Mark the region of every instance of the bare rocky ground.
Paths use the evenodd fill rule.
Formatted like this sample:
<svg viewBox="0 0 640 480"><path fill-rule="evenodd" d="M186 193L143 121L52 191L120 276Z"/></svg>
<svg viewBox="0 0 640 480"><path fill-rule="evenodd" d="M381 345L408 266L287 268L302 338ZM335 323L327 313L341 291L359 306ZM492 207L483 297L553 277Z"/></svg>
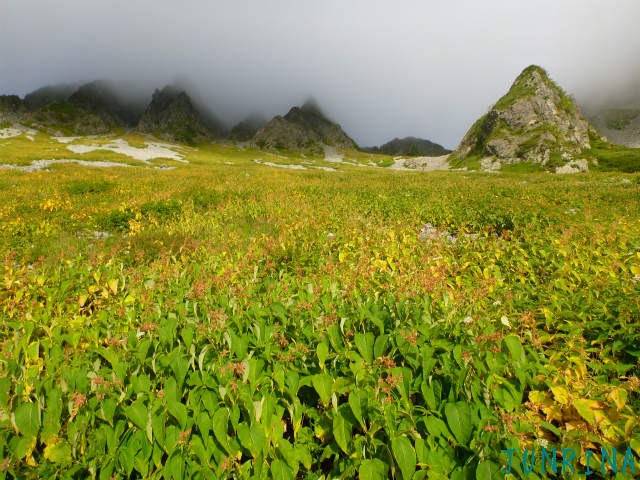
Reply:
<svg viewBox="0 0 640 480"><path fill-rule="evenodd" d="M449 154L441 156L435 157L422 157L402 158L404 157L395 158L394 164L389 168L396 170L432 171L441 170L450 170L450 165L448 161L449 157Z"/></svg>
<svg viewBox="0 0 640 480"><path fill-rule="evenodd" d="M24 134L28 140L34 141L34 137L37 133L37 131L24 126L19 124L14 124L13 126L6 128L0 130L0 139L5 139L14 138L20 136Z"/></svg>

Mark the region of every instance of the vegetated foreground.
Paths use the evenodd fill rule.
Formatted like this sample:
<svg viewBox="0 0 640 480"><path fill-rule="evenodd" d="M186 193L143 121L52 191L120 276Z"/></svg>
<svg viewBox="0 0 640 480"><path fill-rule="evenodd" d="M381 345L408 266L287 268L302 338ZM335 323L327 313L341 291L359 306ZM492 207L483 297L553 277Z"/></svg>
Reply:
<svg viewBox="0 0 640 480"><path fill-rule="evenodd" d="M234 166L206 156L174 170L135 168L92 169L71 164L55 165L50 172L2 171L0 178L0 319L0 478L399 478L496 478L508 458L500 451L514 447L513 475L540 479L539 464L526 476L522 468L523 449L556 448L560 466L563 447L578 452L572 466L582 472L587 448L597 450L590 467L599 472L600 447L618 448L618 469L628 446L640 456L640 222L640 177L636 174L587 174L575 176L441 172L421 174L356 167L335 172L284 170L236 158Z"/></svg>

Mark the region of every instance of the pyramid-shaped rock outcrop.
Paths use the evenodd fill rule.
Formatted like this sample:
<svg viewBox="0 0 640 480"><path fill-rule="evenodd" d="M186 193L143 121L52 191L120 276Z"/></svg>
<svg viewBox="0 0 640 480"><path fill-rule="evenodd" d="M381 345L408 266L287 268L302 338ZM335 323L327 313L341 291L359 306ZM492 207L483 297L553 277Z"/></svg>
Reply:
<svg viewBox="0 0 640 480"><path fill-rule="evenodd" d="M554 170L562 169L586 170L588 162L585 158L590 148L590 136L595 132L573 101L562 89L551 80L545 70L537 66L529 66L518 76L507 94L500 99L487 114L480 118L467 133L452 156L453 164L465 165L465 160L480 159L483 169L496 169L505 164L525 162L537 163Z"/></svg>

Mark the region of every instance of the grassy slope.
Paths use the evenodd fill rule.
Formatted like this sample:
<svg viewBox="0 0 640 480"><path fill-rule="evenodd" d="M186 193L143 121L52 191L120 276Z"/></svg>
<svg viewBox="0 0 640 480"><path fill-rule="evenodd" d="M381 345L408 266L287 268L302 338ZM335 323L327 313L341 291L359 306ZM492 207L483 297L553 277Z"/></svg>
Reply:
<svg viewBox="0 0 640 480"><path fill-rule="evenodd" d="M618 171L630 173L633 172L640 172L640 149L629 148L624 146L612 144L604 141L594 136L591 139L592 148L591 153L597 159L598 163L596 170L605 171Z"/></svg>
<svg viewBox="0 0 640 480"><path fill-rule="evenodd" d="M430 477L482 476L503 463L502 448L517 448L516 458L539 437L566 449L599 444L640 448L638 342L640 251L640 176L598 172L576 176L521 173L402 172L347 166L336 172L286 170L256 165L252 160L263 153L218 144L186 151L190 162L171 171L143 169L89 169L65 164L48 173L0 172L0 453L13 477L51 478L58 474L85 476L95 468L106 476L197 476L205 464L219 477L268 475L257 456L288 475L361 477L370 469L385 477L419 468ZM459 235L457 243L419 240L419 229L426 222ZM55 145L43 140L34 144L31 153L40 159ZM111 233L109 238L93 238L94 229Z"/></svg>

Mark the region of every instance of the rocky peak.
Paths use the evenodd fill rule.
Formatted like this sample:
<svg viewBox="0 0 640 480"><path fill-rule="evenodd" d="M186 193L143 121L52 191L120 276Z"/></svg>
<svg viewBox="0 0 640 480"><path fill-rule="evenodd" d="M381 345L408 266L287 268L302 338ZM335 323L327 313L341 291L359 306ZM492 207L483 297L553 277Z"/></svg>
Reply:
<svg viewBox="0 0 640 480"><path fill-rule="evenodd" d="M458 161L471 157L483 159L483 166L498 168L503 164L516 163L524 161L538 163L550 168L557 168L578 159L584 151L590 149L590 126L570 97L550 79L545 70L537 66L529 66L516 79L508 92L492 107L490 111L476 122L465 136L454 153L454 159Z"/></svg>
<svg viewBox="0 0 640 480"><path fill-rule="evenodd" d="M277 116L260 129L253 138L253 143L260 148L297 151L320 156L324 155L326 146L342 149L357 149L356 143L342 130L341 126L327 119L315 100L309 100L301 107L292 107L285 116Z"/></svg>
<svg viewBox="0 0 640 480"><path fill-rule="evenodd" d="M153 134L165 139L192 144L205 141L213 136L213 132L206 126L199 112L195 107L188 94L184 91L172 86L167 86L161 90L156 90L149 105L138 123L138 128L141 132Z"/></svg>

